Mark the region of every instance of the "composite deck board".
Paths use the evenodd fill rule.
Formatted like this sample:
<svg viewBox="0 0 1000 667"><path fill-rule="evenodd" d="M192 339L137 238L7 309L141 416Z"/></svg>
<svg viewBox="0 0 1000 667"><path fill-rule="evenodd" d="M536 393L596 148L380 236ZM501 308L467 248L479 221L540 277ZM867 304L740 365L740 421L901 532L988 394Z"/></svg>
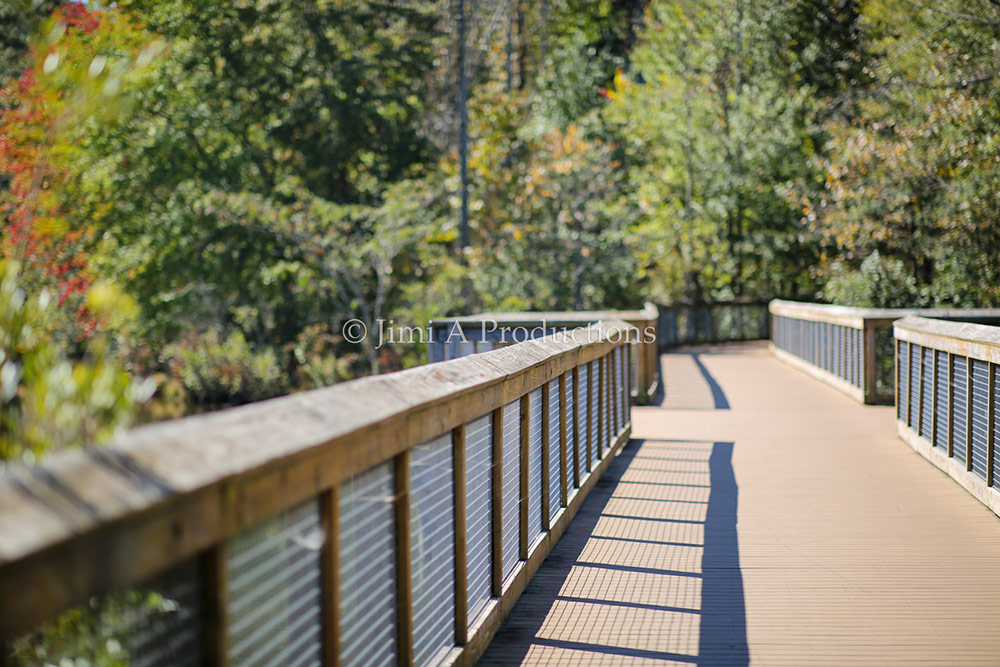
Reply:
<svg viewBox="0 0 1000 667"><path fill-rule="evenodd" d="M661 365L667 386L661 405L633 409L633 440L612 465L522 597L482 659L481 664L877 665L1000 665L1000 519L896 437L893 408L864 406L772 357L764 344L699 347L664 355ZM712 379L724 393L726 409L713 409Z"/></svg>

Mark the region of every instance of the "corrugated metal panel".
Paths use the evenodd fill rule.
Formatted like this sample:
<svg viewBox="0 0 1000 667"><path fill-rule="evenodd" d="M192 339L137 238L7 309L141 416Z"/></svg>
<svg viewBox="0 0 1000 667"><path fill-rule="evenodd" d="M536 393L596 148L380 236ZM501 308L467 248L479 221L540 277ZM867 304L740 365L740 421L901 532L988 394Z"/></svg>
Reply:
<svg viewBox="0 0 1000 667"><path fill-rule="evenodd" d="M831 371L839 377L843 377L843 374L841 361L842 357L841 344L841 337L843 329L840 325L831 326Z"/></svg>
<svg viewBox="0 0 1000 667"><path fill-rule="evenodd" d="M935 386L936 401L935 420L935 437L934 446L947 450L949 424L948 423L948 353L940 350L935 350L936 377Z"/></svg>
<svg viewBox="0 0 1000 667"><path fill-rule="evenodd" d="M520 503L520 400L514 400L504 406L502 440L503 462L502 475L503 479L502 508L503 523L502 528L503 553L502 569L505 577L514 569L519 559Z"/></svg>
<svg viewBox="0 0 1000 667"><path fill-rule="evenodd" d="M454 644L455 577L454 556L454 474L451 433L417 446L410 451L410 493L411 513L410 517L414 663L420 665L436 665Z"/></svg>
<svg viewBox="0 0 1000 667"><path fill-rule="evenodd" d="M934 350L924 347L921 351L921 361L922 365L921 378L921 391L922 401L921 420L919 426L919 432L921 436L930 442L933 416L933 396Z"/></svg>
<svg viewBox="0 0 1000 667"><path fill-rule="evenodd" d="M627 393L621 388L626 387L626 367L625 365L629 349L624 347L619 349L619 360L618 367L619 371L618 394L618 402L620 413L619 426L624 427L629 421L629 417L626 404Z"/></svg>
<svg viewBox="0 0 1000 667"><path fill-rule="evenodd" d="M639 348L637 344L633 343L630 348L630 352L628 356L631 369L630 376L630 389L634 392L638 392L638 362ZM643 390L647 389L645 386Z"/></svg>
<svg viewBox="0 0 1000 667"><path fill-rule="evenodd" d="M987 479L988 439L987 441L988 421L989 377L988 362L977 359L972 359L972 461L972 471L983 479Z"/></svg>
<svg viewBox="0 0 1000 667"><path fill-rule="evenodd" d="M996 447L996 440L997 434L1000 434L1000 410L994 404L994 448L993 457L994 481L993 486L1000 486L997 478L1000 478L997 472L1000 468L997 464L1000 464L1000 447ZM992 389L995 402L997 396L1000 396L1000 372L994 370L994 383Z"/></svg>
<svg viewBox="0 0 1000 667"><path fill-rule="evenodd" d="M954 404L953 413L953 456L964 463L966 459L967 427L967 394L968 384L967 359L962 356L953 356L953 372L954 376L953 395Z"/></svg>
<svg viewBox="0 0 1000 667"><path fill-rule="evenodd" d="M549 406L547 418L548 422L549 448L549 515L550 521L559 512L561 501L561 472L563 468L560 443L560 413L559 390L559 378L549 381Z"/></svg>
<svg viewBox="0 0 1000 667"><path fill-rule="evenodd" d="M128 641L122 643L128 647L129 664L135 667L194 667L202 663L202 595L199 563L197 559L189 559L135 591L135 599L142 604L118 608L126 610L116 615L132 629L126 633ZM60 663L51 656L47 656L52 663ZM132 590L127 595L131 598Z"/></svg>
<svg viewBox="0 0 1000 667"><path fill-rule="evenodd" d="M201 572L198 559L189 559L147 583L93 598L71 613L68 633L61 620L48 624L0 649L0 662L11 667L43 665L125 665L145 667L194 667L203 663L202 607Z"/></svg>
<svg viewBox="0 0 1000 667"><path fill-rule="evenodd" d="M579 395L579 438L578 461L578 475L581 485L585 478L587 469L586 465L587 457L586 451L590 444L589 427L591 415L589 364L584 364L578 367Z"/></svg>
<svg viewBox="0 0 1000 667"><path fill-rule="evenodd" d="M915 431L918 429L919 410L920 402L920 375L922 367L921 361L922 357L922 347L918 345L911 345L910 356L909 360L910 364L909 386L910 398L912 402L909 412L908 426Z"/></svg>
<svg viewBox="0 0 1000 667"><path fill-rule="evenodd" d="M491 598L492 502L492 418L488 415L466 424L466 532L468 615L470 624Z"/></svg>
<svg viewBox="0 0 1000 667"><path fill-rule="evenodd" d="M909 385L909 344L905 341L898 341L897 354L897 361L899 378L898 383L898 390L897 419L902 421L906 421L908 394L907 389Z"/></svg>
<svg viewBox="0 0 1000 667"><path fill-rule="evenodd" d="M578 407L574 399L574 389L573 372L569 371L564 376L566 399L566 437L567 441L566 450L567 455L565 465L567 480L567 488L570 489L574 488L574 476L573 472L575 439L573 416Z"/></svg>
<svg viewBox="0 0 1000 667"><path fill-rule="evenodd" d="M339 529L340 621L341 660L344 665L394 664L396 660L396 549L393 469L391 463L386 463L346 480L340 487L338 516Z"/></svg>
<svg viewBox="0 0 1000 667"><path fill-rule="evenodd" d="M231 664L243 666L270 665L319 666L321 662L321 569L319 553L324 541L317 501L312 500L275 516L230 538L227 551L228 596L226 605L228 618L227 631L228 654Z"/></svg>
<svg viewBox="0 0 1000 667"><path fill-rule="evenodd" d="M601 436L604 435L601 431L601 422L599 417L605 408L601 403L601 372L596 361L590 365L590 412L591 432L593 436L590 440L590 471L597 467L597 445L601 440ZM608 424L606 415L603 423Z"/></svg>
<svg viewBox="0 0 1000 667"><path fill-rule="evenodd" d="M540 387L529 393L528 430L528 539L529 545L542 533L542 419L543 415L542 396L542 391Z"/></svg>

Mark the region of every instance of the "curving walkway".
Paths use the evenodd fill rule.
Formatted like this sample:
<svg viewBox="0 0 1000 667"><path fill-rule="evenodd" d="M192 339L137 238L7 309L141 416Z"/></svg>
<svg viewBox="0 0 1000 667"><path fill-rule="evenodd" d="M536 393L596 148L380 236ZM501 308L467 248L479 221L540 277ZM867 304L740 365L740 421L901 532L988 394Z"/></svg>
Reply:
<svg viewBox="0 0 1000 667"><path fill-rule="evenodd" d="M633 440L613 464L499 631L480 664L879 665L1000 665L1000 519L896 438L892 408L863 406L771 357L763 343L697 348L664 355L661 362L668 389L659 406L633 409Z"/></svg>

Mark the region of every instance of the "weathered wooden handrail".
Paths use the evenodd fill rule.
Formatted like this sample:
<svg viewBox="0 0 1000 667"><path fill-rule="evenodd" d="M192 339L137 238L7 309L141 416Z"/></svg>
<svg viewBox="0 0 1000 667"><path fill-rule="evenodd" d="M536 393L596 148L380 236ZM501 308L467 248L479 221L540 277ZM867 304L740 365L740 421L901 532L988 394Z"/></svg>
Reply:
<svg viewBox="0 0 1000 667"><path fill-rule="evenodd" d="M919 453L958 482L1000 516L1000 481L995 473L999 453L995 447L998 385L997 368L1000 363L1000 327L945 321L920 317L906 317L894 323L894 334L896 345L896 404L897 426L899 436Z"/></svg>
<svg viewBox="0 0 1000 667"><path fill-rule="evenodd" d="M460 317L435 319L430 322L431 339L428 360L433 363L463 356L591 324L599 321L622 320L636 328L636 337L629 342L633 345L633 380L632 394L638 404L648 403L655 393L659 383L657 346L659 315L655 305L647 303L642 310L634 311L518 312L489 312Z"/></svg>
<svg viewBox="0 0 1000 667"><path fill-rule="evenodd" d="M875 309L775 300L769 304L772 321L772 350L780 359L833 386L861 403L891 403L893 398L892 358L892 322L909 315L922 315L939 319L987 322L1000 321L1000 309Z"/></svg>
<svg viewBox="0 0 1000 667"><path fill-rule="evenodd" d="M43 625L70 608L86 603L86 627L103 627L99 637L79 637L69 645L91 659L117 650L132 658L155 653L161 664L291 664L314 659L327 665L396 662L402 664L473 663L630 432L630 324L617 320L452 361L360 380L221 412L140 428L108 447L58 454L37 467L9 467L0 473L0 638L16 649L11 664L32 663L43 650L47 661L59 662Z"/></svg>

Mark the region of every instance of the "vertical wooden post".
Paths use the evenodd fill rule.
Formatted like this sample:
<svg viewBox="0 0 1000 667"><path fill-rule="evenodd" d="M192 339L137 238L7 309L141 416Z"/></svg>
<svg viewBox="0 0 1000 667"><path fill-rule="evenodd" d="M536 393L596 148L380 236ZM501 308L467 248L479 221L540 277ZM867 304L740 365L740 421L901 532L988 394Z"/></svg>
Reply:
<svg viewBox="0 0 1000 667"><path fill-rule="evenodd" d="M227 553L227 544L223 542L208 549L200 558L203 592L204 636L204 662L211 667L229 667L227 648L228 644L228 623L227 602L228 598Z"/></svg>
<svg viewBox="0 0 1000 667"><path fill-rule="evenodd" d="M492 496L491 500L492 530L492 557L491 580L493 597L500 597L502 593L503 575L503 419L503 406L493 410L492 419Z"/></svg>
<svg viewBox="0 0 1000 667"><path fill-rule="evenodd" d="M955 359L954 354L948 352L948 424L947 453L948 457L952 457L954 453L954 367Z"/></svg>
<svg viewBox="0 0 1000 667"><path fill-rule="evenodd" d="M567 374L565 373L559 377L559 405L560 423L559 444L562 464L560 471L560 502L562 507L568 507L568 486L569 482L567 474L568 453L567 442L567 418L566 411L567 407L566 390Z"/></svg>
<svg viewBox="0 0 1000 667"><path fill-rule="evenodd" d="M521 560L527 560L528 554L528 530L529 490L528 486L529 478L529 395L525 394L520 400L520 499L519 508L520 512L519 531L519 556Z"/></svg>
<svg viewBox="0 0 1000 667"><path fill-rule="evenodd" d="M397 607L397 625L398 633L397 640L398 664L406 666L414 664L413 647L413 611L410 518L410 451L408 450L396 456L394 462L396 534Z"/></svg>
<svg viewBox="0 0 1000 667"><path fill-rule="evenodd" d="M326 537L322 551L322 606L323 666L328 667L340 666L340 628L339 624L340 604L339 560L339 487L335 486L320 495L320 514Z"/></svg>
<svg viewBox="0 0 1000 667"><path fill-rule="evenodd" d="M967 471L972 471L972 434L973 412L972 400L973 396L972 391L973 381L972 383L973 367L971 357L966 357L967 370L966 403L966 463Z"/></svg>
<svg viewBox="0 0 1000 667"><path fill-rule="evenodd" d="M876 328L872 322L864 319L863 336L863 345L864 373L863 377L864 397L864 403L869 404L874 402L877 395L877 363L876 340Z"/></svg>
<svg viewBox="0 0 1000 667"><path fill-rule="evenodd" d="M995 429L994 425L995 413L995 394L994 389L995 385L996 367L995 363L989 363L988 386L987 437L987 485L992 487L994 476L994 465Z"/></svg>
<svg viewBox="0 0 1000 667"><path fill-rule="evenodd" d="M573 395L574 403L572 413L572 423L574 435L572 456L574 488L579 488L581 482L579 473L581 457L580 452L580 443L581 431L579 422L580 414L580 392L579 367L574 367L572 371L572 380L574 388Z"/></svg>
<svg viewBox="0 0 1000 667"><path fill-rule="evenodd" d="M542 516L541 521L542 531L550 531L550 501L549 503L551 485L550 472L551 455L550 446L549 420L550 412L550 386L548 380L542 386L541 399L542 403L541 412L541 433L542 447L541 464L542 468L541 473L541 508Z"/></svg>
<svg viewBox="0 0 1000 667"><path fill-rule="evenodd" d="M468 578L467 561L466 450L466 426L462 424L452 430L453 460L454 516L455 589L454 593L455 605L455 643L463 647L467 642L468 617L467 582Z"/></svg>

